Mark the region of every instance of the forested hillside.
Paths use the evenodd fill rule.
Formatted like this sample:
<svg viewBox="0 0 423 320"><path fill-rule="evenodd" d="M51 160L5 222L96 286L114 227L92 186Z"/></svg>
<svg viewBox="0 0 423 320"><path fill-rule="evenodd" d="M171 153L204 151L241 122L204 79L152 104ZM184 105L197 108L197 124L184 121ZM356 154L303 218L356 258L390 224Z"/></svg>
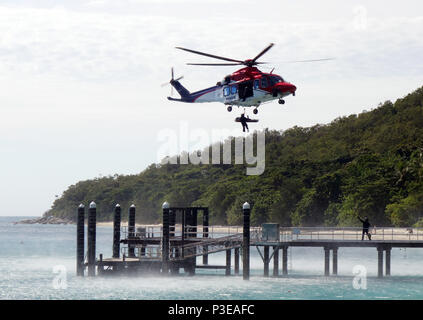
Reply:
<svg viewBox="0 0 423 320"><path fill-rule="evenodd" d="M153 164L138 175L117 175L79 182L69 187L46 214L74 219L77 206L81 203L87 204L93 200L98 204L99 220L112 220L113 210L116 203L120 203L125 214L133 202L137 207L137 218L139 222L160 222L161 203L166 200L173 206L209 205L212 223L229 224L239 224L241 220L241 206L246 200L252 204L252 223L256 225L266 222L278 222L284 226L351 226L358 225L357 215L367 215L372 223L378 226L389 225L400 226L423 225L423 87L414 92L394 103L387 101L371 111L339 118L326 125L317 125L307 128L295 127L285 131L266 131L266 169L261 176L246 176L244 165L163 165Z"/></svg>

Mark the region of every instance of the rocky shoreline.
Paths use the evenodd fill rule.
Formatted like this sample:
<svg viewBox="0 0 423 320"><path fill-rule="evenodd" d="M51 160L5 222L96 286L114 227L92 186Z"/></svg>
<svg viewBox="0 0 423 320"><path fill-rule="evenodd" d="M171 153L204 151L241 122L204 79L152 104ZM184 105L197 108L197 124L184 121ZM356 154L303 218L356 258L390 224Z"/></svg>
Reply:
<svg viewBox="0 0 423 320"><path fill-rule="evenodd" d="M28 219L15 222L14 224L74 224L74 222L70 220L52 216L44 217L43 215L43 217L32 219Z"/></svg>

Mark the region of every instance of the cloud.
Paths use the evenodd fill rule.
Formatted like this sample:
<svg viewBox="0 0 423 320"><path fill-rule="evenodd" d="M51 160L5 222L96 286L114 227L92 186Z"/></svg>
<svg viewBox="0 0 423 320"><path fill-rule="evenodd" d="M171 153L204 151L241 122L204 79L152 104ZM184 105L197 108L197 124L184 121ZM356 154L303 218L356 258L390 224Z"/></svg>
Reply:
<svg viewBox="0 0 423 320"><path fill-rule="evenodd" d="M105 12L83 12L57 8L44 9L0 7L0 14L3 18L0 22L0 72L19 72L35 74L53 74L81 80L96 81L132 80L141 77L158 82L172 65L185 69L185 61L211 61L200 57L176 51L173 46L180 45L240 59L251 58L271 41L277 44L264 58L289 73L300 70L300 77L319 77L326 73L341 76L381 76L385 73L394 74L416 74L421 72L423 47L420 40L423 36L423 18L399 18L383 20L374 19L367 12L365 22L359 29L353 9L350 20L338 20L316 23L290 23L281 21L251 20L247 17L232 17L228 20L218 16L205 20L201 17L192 17L188 23L184 17L174 16L122 15ZM322 58L328 56L337 58L336 62L316 64L311 67L282 64L287 60ZM213 76L220 77L227 69L204 69ZM94 1L86 4L107 4L107 1ZM192 68L188 72L200 73Z"/></svg>

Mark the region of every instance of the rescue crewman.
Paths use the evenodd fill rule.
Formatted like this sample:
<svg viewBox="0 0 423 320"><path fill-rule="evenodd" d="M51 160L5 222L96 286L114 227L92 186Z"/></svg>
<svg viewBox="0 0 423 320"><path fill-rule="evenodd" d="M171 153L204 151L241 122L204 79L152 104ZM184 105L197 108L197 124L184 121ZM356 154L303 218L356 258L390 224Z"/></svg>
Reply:
<svg viewBox="0 0 423 320"><path fill-rule="evenodd" d="M243 129L243 131L244 133L246 128L248 133L249 131L249 129L247 123L247 117L246 119L244 112L242 115L241 113L240 121L242 125Z"/></svg>
<svg viewBox="0 0 423 320"><path fill-rule="evenodd" d="M362 222L363 226L362 233L362 240L364 240L364 235L366 234L369 240L371 240L371 234L369 234L369 227L371 226L367 217L366 217L363 219L362 220L359 216L358 219Z"/></svg>

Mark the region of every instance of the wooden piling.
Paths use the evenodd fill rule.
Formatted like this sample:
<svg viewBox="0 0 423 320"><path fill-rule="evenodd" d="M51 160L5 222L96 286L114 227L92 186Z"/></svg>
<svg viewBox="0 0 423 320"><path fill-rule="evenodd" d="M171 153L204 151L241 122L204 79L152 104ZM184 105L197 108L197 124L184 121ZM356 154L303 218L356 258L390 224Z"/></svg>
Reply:
<svg viewBox="0 0 423 320"><path fill-rule="evenodd" d="M95 271L96 263L95 258L96 260L96 206L95 202L91 202L89 207L88 220L88 245L87 243L88 249L88 276L95 276Z"/></svg>
<svg viewBox="0 0 423 320"><path fill-rule="evenodd" d="M287 275L288 273L288 246L283 246L282 249L282 271L283 275Z"/></svg>
<svg viewBox="0 0 423 320"><path fill-rule="evenodd" d="M324 247L324 272L325 276L329 276L329 267L330 255L330 251L328 247Z"/></svg>
<svg viewBox="0 0 423 320"><path fill-rule="evenodd" d="M177 211L172 209L169 209L169 237L170 239L175 237L176 235L175 231L176 221L176 215ZM171 248L169 246L169 252L170 256L175 257L179 256L178 255L178 248L175 247ZM179 272L179 268L171 268L170 272L172 273L170 274L178 274ZM145 247L143 247L141 251L143 256L145 256Z"/></svg>
<svg viewBox="0 0 423 320"><path fill-rule="evenodd" d="M77 276L84 276L84 247L85 235L84 224L85 212L85 208L83 204L80 204L78 208L77 217L77 257L76 266Z"/></svg>
<svg viewBox="0 0 423 320"><path fill-rule="evenodd" d="M243 205L243 256L242 254L243 260L243 279L245 280L249 280L250 274L250 206L248 202L245 202Z"/></svg>
<svg viewBox="0 0 423 320"><path fill-rule="evenodd" d="M181 210L182 214L182 218L181 225L182 229L181 240L181 246L182 248L180 253L179 251L179 253L183 259L185 255L184 244L185 246L186 228L186 210L184 209Z"/></svg>
<svg viewBox="0 0 423 320"><path fill-rule="evenodd" d="M234 251L234 271L235 275L239 275L239 258L240 252L239 248L235 248Z"/></svg>
<svg viewBox="0 0 423 320"><path fill-rule="evenodd" d="M171 209L169 211L169 230L170 238L175 237L175 233L176 215L176 211Z"/></svg>
<svg viewBox="0 0 423 320"><path fill-rule="evenodd" d="M135 219L136 209L134 204L133 203L129 209L128 222L128 238L130 239L135 237ZM135 257L135 247L131 244L129 244L128 247L128 257Z"/></svg>
<svg viewBox="0 0 423 320"><path fill-rule="evenodd" d="M338 248L336 247L335 246L332 250L332 256L333 262L332 260L333 272L332 270L333 275L337 275L338 271Z"/></svg>
<svg viewBox="0 0 423 320"><path fill-rule="evenodd" d="M209 236L209 215L208 208L204 208L203 211L203 238L208 238ZM203 251L206 253L202 256L203 264L203 265L207 265L208 263L208 247L209 246L205 245L203 247Z"/></svg>
<svg viewBox="0 0 423 320"><path fill-rule="evenodd" d="M386 276L390 276L391 274L391 247L389 247L385 249L385 272Z"/></svg>
<svg viewBox="0 0 423 320"><path fill-rule="evenodd" d="M383 276L383 248L379 246L378 248L377 246L378 256L378 278L382 278Z"/></svg>
<svg viewBox="0 0 423 320"><path fill-rule="evenodd" d="M269 246L264 246L264 253L263 257L264 267L264 276L267 277L269 276Z"/></svg>
<svg viewBox="0 0 423 320"><path fill-rule="evenodd" d="M104 269L103 262L103 254L99 254L99 260L97 268L97 273L99 276L103 274Z"/></svg>
<svg viewBox="0 0 423 320"><path fill-rule="evenodd" d="M114 213L113 230L113 258L119 258L120 256L120 238L121 218L121 208L119 204L118 203L115 207Z"/></svg>
<svg viewBox="0 0 423 320"><path fill-rule="evenodd" d="M197 236L196 231L197 233L197 209L195 208L185 208L185 220L187 233L186 236L188 238L192 238ZM192 276L195 275L196 259L195 255L194 257L188 258L186 262L187 266L186 270L188 271L188 274ZM196 248L194 248L193 251L196 251Z"/></svg>
<svg viewBox="0 0 423 320"><path fill-rule="evenodd" d="M274 253L273 254L273 276L278 276L279 274L279 247L277 246L273 246Z"/></svg>
<svg viewBox="0 0 423 320"><path fill-rule="evenodd" d="M197 230L198 218L197 220L198 214L198 209L196 208L192 208L191 211L191 216L192 214L191 221L191 226L192 224L191 233L191 237L197 238Z"/></svg>
<svg viewBox="0 0 423 320"><path fill-rule="evenodd" d="M230 276L231 274L231 249L227 249L226 252L226 265L225 274L226 276Z"/></svg>
<svg viewBox="0 0 423 320"><path fill-rule="evenodd" d="M193 226L191 230L191 237L196 238L197 238L197 234L198 216L198 209L196 208L192 208L191 211L192 216L191 221L192 226ZM191 259L192 269L191 274L194 275L195 275L196 266L196 262L197 258L196 257L192 257ZM197 249L195 247L195 253Z"/></svg>
<svg viewBox="0 0 423 320"><path fill-rule="evenodd" d="M162 274L166 276L169 272L169 235L170 237L169 228L169 203L165 202L164 202L162 206L163 212L163 226L162 257Z"/></svg>

